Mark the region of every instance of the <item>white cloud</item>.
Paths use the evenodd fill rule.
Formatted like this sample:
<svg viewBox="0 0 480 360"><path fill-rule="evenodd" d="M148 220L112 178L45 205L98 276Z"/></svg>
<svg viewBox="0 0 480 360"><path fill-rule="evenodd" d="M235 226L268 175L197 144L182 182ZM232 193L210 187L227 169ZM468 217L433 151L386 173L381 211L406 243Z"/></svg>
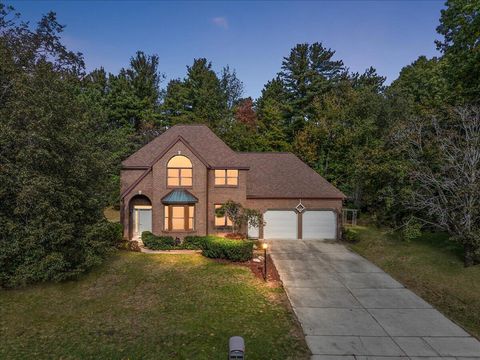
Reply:
<svg viewBox="0 0 480 360"><path fill-rule="evenodd" d="M224 17L215 17L213 18L212 19L212 23L217 26L226 29L228 29L228 22L226 18Z"/></svg>

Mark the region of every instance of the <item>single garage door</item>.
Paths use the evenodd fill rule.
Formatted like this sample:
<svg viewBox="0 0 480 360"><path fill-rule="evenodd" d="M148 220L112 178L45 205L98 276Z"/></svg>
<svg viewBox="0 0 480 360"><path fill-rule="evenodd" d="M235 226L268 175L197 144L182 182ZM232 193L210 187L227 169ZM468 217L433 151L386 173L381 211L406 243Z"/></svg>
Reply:
<svg viewBox="0 0 480 360"><path fill-rule="evenodd" d="M284 239L286 240L297 239L297 222L298 218L296 212L292 210L269 210L264 213L263 219L265 223L264 230L264 239Z"/></svg>
<svg viewBox="0 0 480 360"><path fill-rule="evenodd" d="M304 240L323 239L336 239L337 229L337 217L335 211L306 211L303 213L302 224L302 237Z"/></svg>

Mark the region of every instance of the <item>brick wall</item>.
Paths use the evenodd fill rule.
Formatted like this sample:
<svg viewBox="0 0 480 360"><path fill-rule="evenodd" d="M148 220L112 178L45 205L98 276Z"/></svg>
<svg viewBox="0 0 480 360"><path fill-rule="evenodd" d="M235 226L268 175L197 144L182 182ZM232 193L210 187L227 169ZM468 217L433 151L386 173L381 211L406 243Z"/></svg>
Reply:
<svg viewBox="0 0 480 360"><path fill-rule="evenodd" d="M245 207L256 209L263 213L269 209L294 209L300 200L296 199L247 199L246 194L247 170L239 170L239 179L237 187L220 187L214 185L214 170L208 170L205 165L183 142L179 141L153 165L152 170L124 197L122 205L122 222L124 226L124 238L131 238L131 216L132 210L131 201L134 196L141 194L149 198L152 206L152 233L159 235L169 235L181 238L188 235L199 235L214 234L219 232L215 227L215 204L222 204L229 200L241 203ZM183 155L189 158L192 163L193 179L192 187L185 188L199 200L195 205L194 231L186 232L170 232L164 230L164 206L160 200L174 189L167 187L167 163L174 155ZM342 200L316 199L302 199L302 202L307 209L331 209L341 213ZM121 185L122 193L138 179L146 171L142 170L127 170L121 170ZM262 228L259 234L262 235Z"/></svg>

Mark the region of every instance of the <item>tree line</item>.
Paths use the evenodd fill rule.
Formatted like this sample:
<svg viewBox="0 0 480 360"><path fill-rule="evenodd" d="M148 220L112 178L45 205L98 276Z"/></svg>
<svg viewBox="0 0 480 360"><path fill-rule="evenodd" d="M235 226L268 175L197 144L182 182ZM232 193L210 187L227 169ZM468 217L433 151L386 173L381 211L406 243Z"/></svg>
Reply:
<svg viewBox="0 0 480 360"><path fill-rule="evenodd" d="M185 76L165 83L159 56L138 51L127 66L114 75L101 68L87 73L82 55L68 50L61 40L62 27L53 12L43 16L34 28L25 23L12 7L0 3L0 228L0 284L7 286L43 280L68 278L99 262L111 244L94 236L101 230L113 232L103 220L102 211L105 206L118 204L120 163L126 157L174 124L204 123L236 151L291 151L346 194L348 206L358 208L378 225L398 227L414 218L424 225L447 231L464 246L466 265L472 265L480 260L479 202L478 105L480 97L480 3L464 0L449 0L442 11L437 31L443 38L435 43L441 55L430 59L422 56L402 69L398 78L388 86L372 66L361 73L353 72L322 42L296 44L286 56L276 76L266 83L259 97L255 99L245 96L242 82L233 69L226 65L218 74L206 58L197 58L187 67Z"/></svg>

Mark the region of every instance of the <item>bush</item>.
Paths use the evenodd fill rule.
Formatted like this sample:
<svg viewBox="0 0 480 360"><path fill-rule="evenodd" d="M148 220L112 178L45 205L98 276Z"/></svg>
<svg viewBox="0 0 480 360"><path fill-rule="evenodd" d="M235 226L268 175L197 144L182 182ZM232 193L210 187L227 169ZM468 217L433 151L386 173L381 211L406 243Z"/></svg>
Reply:
<svg viewBox="0 0 480 360"><path fill-rule="evenodd" d="M206 236L186 236L183 241L181 245L181 248L185 249L194 250L201 250L205 248L206 243L210 237Z"/></svg>
<svg viewBox="0 0 480 360"><path fill-rule="evenodd" d="M112 246L116 246L122 241L123 235L123 226L119 223L115 223L104 220L94 225L87 228L87 235L86 233L87 240L91 241L102 240L102 242L106 243Z"/></svg>
<svg viewBox="0 0 480 360"><path fill-rule="evenodd" d="M226 235L225 233L225 238L230 239L242 240L247 238L245 234L239 233L227 233Z"/></svg>
<svg viewBox="0 0 480 360"><path fill-rule="evenodd" d="M7 226L2 228L3 232L0 236L0 242L2 246L0 250L0 287L8 288L27 285L35 282L58 281L75 278L83 272L101 263L108 254L115 249L113 245L121 239L121 232L116 224L102 221L94 224L84 226L82 232L74 233L75 229L64 224L54 223L45 225L50 226L49 232L39 226L37 229L22 227ZM2 235L10 241L3 241Z"/></svg>
<svg viewBox="0 0 480 360"><path fill-rule="evenodd" d="M236 240L223 238L212 236L187 236L180 245L176 245L173 237L167 236L157 236L149 232L142 232L142 240L147 248L154 250L170 250L177 249L202 250L202 255L211 258L225 259L233 261L245 261L250 260L253 256L253 248L254 242L247 240Z"/></svg>
<svg viewBox="0 0 480 360"><path fill-rule="evenodd" d="M234 240L222 238L212 237L207 237L207 242L206 240L205 246L202 252L203 255L210 258L214 258L225 259L233 261L246 261L252 259L253 255L253 241L245 240Z"/></svg>
<svg viewBox="0 0 480 360"><path fill-rule="evenodd" d="M169 236L157 236L148 231L143 232L141 237L142 241L147 248L154 250L171 250L175 248L175 241L173 237Z"/></svg>
<svg viewBox="0 0 480 360"><path fill-rule="evenodd" d="M353 228L343 228L342 235L343 235L343 239L344 241L354 243L359 241L359 235L358 230L357 230Z"/></svg>
<svg viewBox="0 0 480 360"><path fill-rule="evenodd" d="M405 225L402 231L402 236L405 241L409 242L419 238L422 234L421 230L422 226L419 222L414 220L409 220Z"/></svg>
<svg viewBox="0 0 480 360"><path fill-rule="evenodd" d="M117 246L118 249L123 250L131 251L136 252L140 252L141 250L139 246L138 241L128 240L122 240Z"/></svg>

